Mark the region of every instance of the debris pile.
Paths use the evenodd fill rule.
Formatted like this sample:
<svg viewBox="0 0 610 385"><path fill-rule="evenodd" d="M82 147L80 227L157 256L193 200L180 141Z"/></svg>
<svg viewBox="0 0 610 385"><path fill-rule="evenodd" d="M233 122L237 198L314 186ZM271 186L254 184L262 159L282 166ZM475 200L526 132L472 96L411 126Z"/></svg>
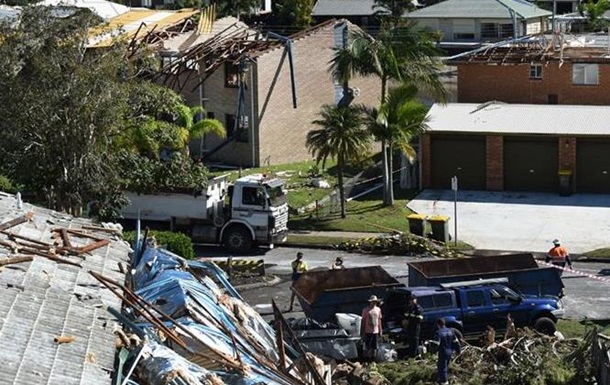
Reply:
<svg viewBox="0 0 610 385"><path fill-rule="evenodd" d="M577 338L565 339L561 336L550 337L527 329L523 330L519 329L516 336L499 343L494 342L483 348L465 343L460 354L453 359L450 365L450 383L462 384L533 385L552 384L559 385L566 384L595 384L590 352L594 331L587 334L584 339ZM374 368L392 384L397 385L434 383L436 374L436 355L428 353L420 359L379 364Z"/></svg>
<svg viewBox="0 0 610 385"><path fill-rule="evenodd" d="M165 250L147 246L141 254L135 253L129 284L125 286L94 273L92 275L117 295L123 298L125 307L122 314L113 309L109 310L120 319L130 334L136 334L136 339L120 331L121 343L119 357L132 364L119 370L132 383L153 385L186 383L193 384L228 384L251 385L263 383L284 385L302 384L301 374L277 346L275 333L269 324L245 302L228 281L224 272L212 262L188 261Z"/></svg>
<svg viewBox="0 0 610 385"><path fill-rule="evenodd" d="M394 234L396 235L368 238L343 242L335 246L340 250L354 252L374 254L413 255L419 255L446 258L456 258L462 255L458 252L448 248L442 244L426 238L410 234Z"/></svg>

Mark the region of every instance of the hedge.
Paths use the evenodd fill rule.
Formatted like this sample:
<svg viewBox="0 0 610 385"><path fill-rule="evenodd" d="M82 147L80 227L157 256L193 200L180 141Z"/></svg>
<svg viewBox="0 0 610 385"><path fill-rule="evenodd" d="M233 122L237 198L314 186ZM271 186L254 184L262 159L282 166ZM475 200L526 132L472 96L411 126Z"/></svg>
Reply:
<svg viewBox="0 0 610 385"><path fill-rule="evenodd" d="M149 231L148 236L156 239L158 245L186 259L193 259L195 256L192 240L186 234L168 231ZM123 238L128 242L133 245L135 240L135 231L125 231L123 234Z"/></svg>

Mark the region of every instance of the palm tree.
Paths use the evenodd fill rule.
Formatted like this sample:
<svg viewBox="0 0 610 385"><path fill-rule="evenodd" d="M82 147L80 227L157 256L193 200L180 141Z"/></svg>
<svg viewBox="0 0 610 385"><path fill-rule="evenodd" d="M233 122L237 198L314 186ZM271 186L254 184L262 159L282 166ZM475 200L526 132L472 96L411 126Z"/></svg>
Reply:
<svg viewBox="0 0 610 385"><path fill-rule="evenodd" d="M414 8L413 2L410 0L375 0L375 4L373 6L376 15L383 18L388 17L393 21L397 21L401 20L404 14Z"/></svg>
<svg viewBox="0 0 610 385"><path fill-rule="evenodd" d="M343 179L344 167L349 159L358 159L368 152L371 140L370 134L363 128L362 114L358 107L353 106L341 107L326 104L322 106L319 119L313 121L312 123L322 128L307 132L306 145L316 160L318 165L321 161L323 169L327 158L337 158L338 181L341 209L341 219L346 217L345 201Z"/></svg>
<svg viewBox="0 0 610 385"><path fill-rule="evenodd" d="M420 91L435 96L441 103L446 100L448 93L438 76L442 68L441 55L435 44L437 37L435 33L428 30L417 29L415 24L410 23L395 27L383 27L376 39L359 30L351 33L350 44L344 48L337 49L330 63L330 70L334 78L346 87L350 79L354 76L374 76L380 78L381 88L381 103L385 102L388 82L392 80L413 85ZM383 194L384 206L393 204L390 180L390 167L389 160L391 156L387 140L381 139L381 145L383 169Z"/></svg>
<svg viewBox="0 0 610 385"><path fill-rule="evenodd" d="M411 164L416 159L416 153L411 144L412 140L416 138L427 129L427 116L428 108L417 99L417 89L412 85L404 84L398 87L390 89L386 99L379 109L375 108L361 107L365 113L365 125L371 133L377 140L387 143L388 149L389 185L393 186L393 150L398 150L406 156ZM389 197L390 205L394 203L393 189L389 189Z"/></svg>
<svg viewBox="0 0 610 385"><path fill-rule="evenodd" d="M204 108L199 106L190 107L184 104L178 105L178 116L175 122L180 128L180 135L183 145L188 154L188 143L194 140L201 139L207 134L213 133L222 138L226 138L226 131L224 125L216 119L204 118L197 120L197 116L205 116L206 112Z"/></svg>

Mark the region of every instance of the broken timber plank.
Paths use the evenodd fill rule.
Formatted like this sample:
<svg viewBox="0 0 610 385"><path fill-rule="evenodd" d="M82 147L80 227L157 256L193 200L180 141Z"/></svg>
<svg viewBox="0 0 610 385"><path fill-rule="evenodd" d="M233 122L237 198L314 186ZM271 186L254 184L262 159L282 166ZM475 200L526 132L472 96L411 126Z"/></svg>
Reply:
<svg viewBox="0 0 610 385"><path fill-rule="evenodd" d="M6 230L2 230L0 233L7 235L10 239L19 239L27 241L31 243L38 244L38 245L50 247L54 245L28 237L10 232Z"/></svg>
<svg viewBox="0 0 610 385"><path fill-rule="evenodd" d="M33 260L33 256L25 256L23 257L13 257L8 259L2 260L0 260L0 266L5 266L7 265L20 263L24 262L28 262Z"/></svg>
<svg viewBox="0 0 610 385"><path fill-rule="evenodd" d="M52 260L56 262L70 265L75 266L82 268L80 264L61 258L58 257L49 253L44 253L44 252L33 249L26 248L22 248L21 251L25 253L37 255Z"/></svg>
<svg viewBox="0 0 610 385"><path fill-rule="evenodd" d="M26 222L30 220L34 216L34 212L29 212L24 215L20 217L14 219L0 224L0 230L6 230L10 228Z"/></svg>
<svg viewBox="0 0 610 385"><path fill-rule="evenodd" d="M66 229L65 228L61 228L60 230L61 236L63 242L63 246L67 248L72 248L72 245L70 241L69 236Z"/></svg>
<svg viewBox="0 0 610 385"><path fill-rule="evenodd" d="M111 242L109 241L111 240L105 239L100 240L100 241L77 248L76 247L75 251L79 257L81 255L89 252L107 245Z"/></svg>

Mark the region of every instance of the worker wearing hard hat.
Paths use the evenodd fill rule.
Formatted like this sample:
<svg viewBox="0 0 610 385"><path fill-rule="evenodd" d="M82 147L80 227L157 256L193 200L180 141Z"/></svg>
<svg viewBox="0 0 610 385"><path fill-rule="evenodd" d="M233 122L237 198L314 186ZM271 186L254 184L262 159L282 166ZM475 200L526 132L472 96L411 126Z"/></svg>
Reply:
<svg viewBox="0 0 610 385"><path fill-rule="evenodd" d="M565 269L566 263L571 270L572 266L572 262L571 262L568 250L563 246L562 247L559 239L553 239L553 247L548 251L546 259L547 263L551 262L554 265Z"/></svg>

